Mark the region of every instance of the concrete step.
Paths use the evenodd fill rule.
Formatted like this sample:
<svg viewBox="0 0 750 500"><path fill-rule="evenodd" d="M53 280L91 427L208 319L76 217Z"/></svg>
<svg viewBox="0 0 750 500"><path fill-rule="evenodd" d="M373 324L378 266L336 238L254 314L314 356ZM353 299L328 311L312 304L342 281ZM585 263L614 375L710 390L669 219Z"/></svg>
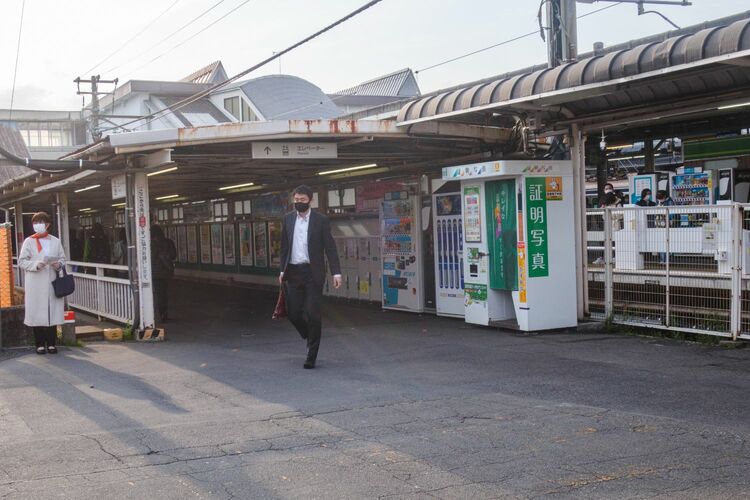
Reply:
<svg viewBox="0 0 750 500"><path fill-rule="evenodd" d="M106 339L104 339L103 328L95 326L83 325L75 327L75 332L76 340L85 341L102 341Z"/></svg>

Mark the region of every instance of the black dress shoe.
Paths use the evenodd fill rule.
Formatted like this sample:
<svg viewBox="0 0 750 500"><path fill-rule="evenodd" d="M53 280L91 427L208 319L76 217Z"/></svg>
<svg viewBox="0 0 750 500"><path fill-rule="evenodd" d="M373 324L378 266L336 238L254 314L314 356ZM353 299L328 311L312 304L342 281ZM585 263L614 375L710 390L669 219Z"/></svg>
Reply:
<svg viewBox="0 0 750 500"><path fill-rule="evenodd" d="M47 352L50 354L57 354L58 352L57 348L54 346L51 346L47 347Z"/></svg>
<svg viewBox="0 0 750 500"><path fill-rule="evenodd" d="M303 366L305 370L306 369L314 369L315 367L315 361L313 360L306 360Z"/></svg>

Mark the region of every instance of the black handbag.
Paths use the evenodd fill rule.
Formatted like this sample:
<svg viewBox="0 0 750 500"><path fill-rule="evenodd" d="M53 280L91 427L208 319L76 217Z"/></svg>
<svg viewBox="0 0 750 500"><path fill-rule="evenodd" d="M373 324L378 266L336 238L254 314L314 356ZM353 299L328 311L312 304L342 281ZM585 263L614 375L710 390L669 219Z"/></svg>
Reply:
<svg viewBox="0 0 750 500"><path fill-rule="evenodd" d="M56 297L61 298L72 294L75 290L75 284L74 277L68 274L63 265L61 269L63 275L60 275L59 270L56 274L56 278L53 280L52 284Z"/></svg>

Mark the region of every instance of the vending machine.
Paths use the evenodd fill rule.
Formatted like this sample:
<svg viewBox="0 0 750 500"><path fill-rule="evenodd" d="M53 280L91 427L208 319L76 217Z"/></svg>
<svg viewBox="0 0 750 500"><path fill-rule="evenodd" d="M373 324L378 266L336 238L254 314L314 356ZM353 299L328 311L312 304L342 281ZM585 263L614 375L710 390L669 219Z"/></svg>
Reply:
<svg viewBox="0 0 750 500"><path fill-rule="evenodd" d="M421 238L421 206L419 197L407 191L386 193L381 205L381 248L383 308L416 312L424 312L424 298L422 265L420 254L422 249Z"/></svg>
<svg viewBox="0 0 750 500"><path fill-rule="evenodd" d="M672 176L671 180L672 188L671 197L676 205L709 205L714 203L714 195L713 176L712 172L704 172L701 168L695 167L680 167Z"/></svg>
<svg viewBox="0 0 750 500"><path fill-rule="evenodd" d="M461 191L433 194L433 212L435 267L436 301L436 313L440 316L464 317L465 312L464 301L463 230L463 225L461 205Z"/></svg>
<svg viewBox="0 0 750 500"><path fill-rule="evenodd" d="M528 160L524 161L497 161L443 168L443 180L460 180L463 224L464 308L467 323L531 331L565 328L577 326L576 262L573 170L571 161Z"/></svg>

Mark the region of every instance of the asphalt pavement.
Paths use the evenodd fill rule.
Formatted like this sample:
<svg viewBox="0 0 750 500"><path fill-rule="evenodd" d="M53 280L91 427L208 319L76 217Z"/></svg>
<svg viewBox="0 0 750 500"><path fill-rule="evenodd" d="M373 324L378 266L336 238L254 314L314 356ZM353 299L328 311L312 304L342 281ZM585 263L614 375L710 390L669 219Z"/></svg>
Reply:
<svg viewBox="0 0 750 500"><path fill-rule="evenodd" d="M303 370L304 344L287 322L270 320L275 297L269 293L177 282L173 288L166 343L90 344L83 348L63 348L58 356L25 354L0 359L0 498L177 498L323 498L592 498L750 498L750 422L750 349L730 350L685 342L586 332L528 335L470 326L458 320L382 311L374 307L341 302L328 302L317 369Z"/></svg>

